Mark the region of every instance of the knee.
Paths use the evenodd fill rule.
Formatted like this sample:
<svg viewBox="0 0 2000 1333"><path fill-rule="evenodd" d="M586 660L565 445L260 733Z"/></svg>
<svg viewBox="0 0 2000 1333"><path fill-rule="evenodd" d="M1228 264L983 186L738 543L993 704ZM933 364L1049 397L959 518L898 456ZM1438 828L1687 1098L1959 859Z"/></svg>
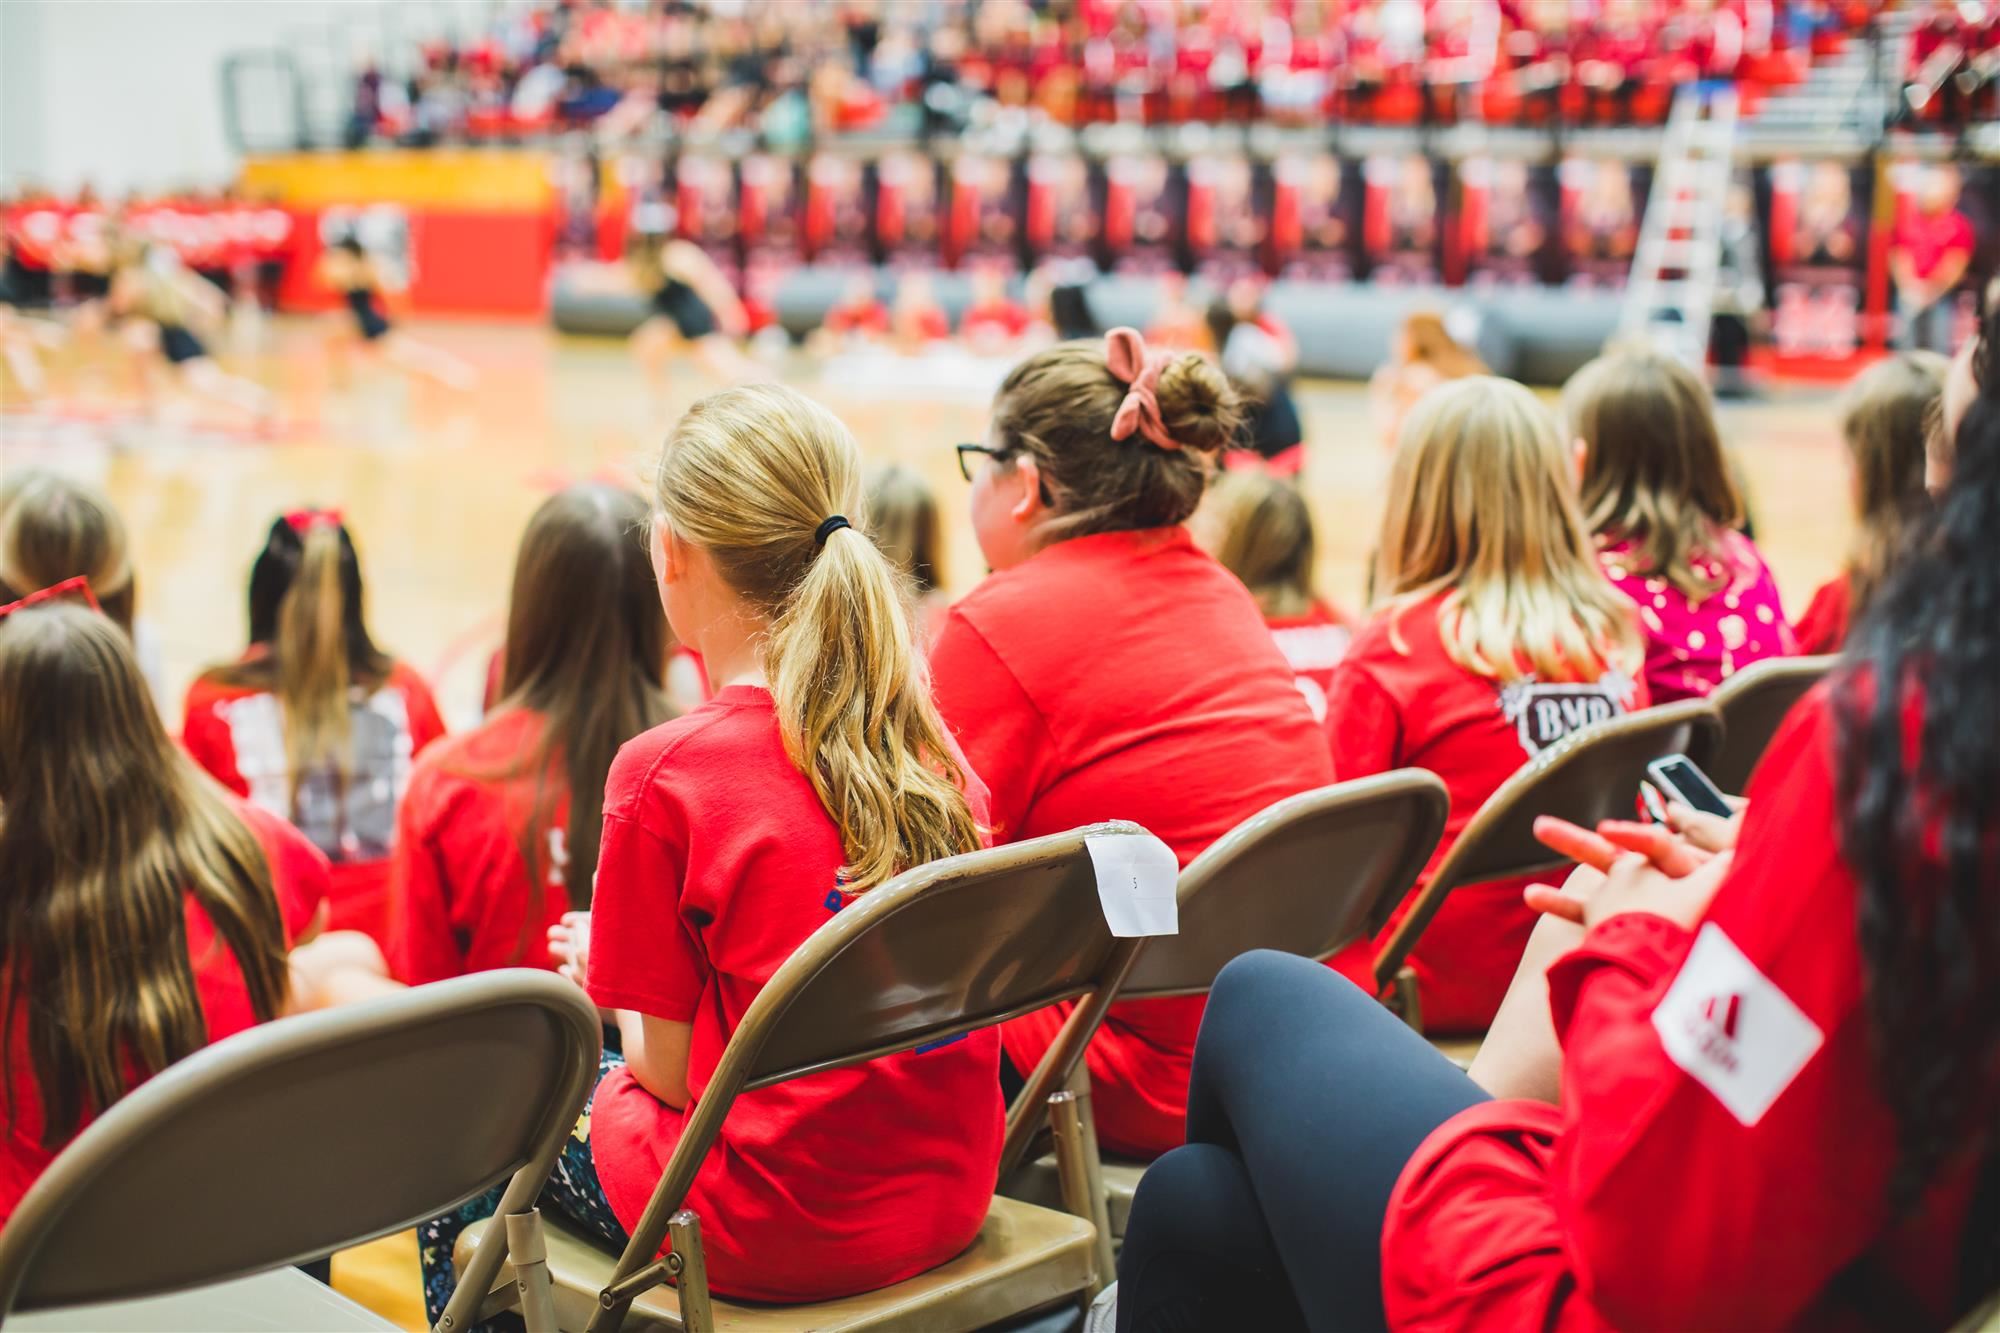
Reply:
<svg viewBox="0 0 2000 1333"><path fill-rule="evenodd" d="M1223 1026L1242 1021L1258 1022L1269 1017L1274 1007L1297 1003L1301 994L1333 980L1352 990L1356 988L1318 961L1274 950L1257 950L1237 956L1220 971L1211 989L1206 1015Z"/></svg>
<svg viewBox="0 0 2000 1333"><path fill-rule="evenodd" d="M1237 1217L1250 1198L1240 1162L1224 1148L1206 1144L1191 1144L1172 1150L1146 1168L1135 1191L1119 1264L1121 1279L1133 1275L1139 1266L1158 1256L1206 1250L1217 1243L1216 1219Z"/></svg>

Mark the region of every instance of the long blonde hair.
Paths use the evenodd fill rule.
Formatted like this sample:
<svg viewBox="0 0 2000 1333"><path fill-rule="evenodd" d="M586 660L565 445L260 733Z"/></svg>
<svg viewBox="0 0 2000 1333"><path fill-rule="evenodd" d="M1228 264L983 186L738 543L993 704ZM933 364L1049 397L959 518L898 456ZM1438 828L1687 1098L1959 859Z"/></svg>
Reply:
<svg viewBox="0 0 2000 1333"><path fill-rule="evenodd" d="M1636 572L1665 579L1690 599L1705 599L1719 590L1728 577L1703 575L1694 565L1697 555L1714 553L1718 533L1743 524L1744 506L1724 453L1706 384L1678 360L1648 346L1618 348L1586 364L1565 384L1560 403L1571 434L1586 446L1579 499L1588 529L1606 542L1629 542Z"/></svg>
<svg viewBox="0 0 2000 1333"><path fill-rule="evenodd" d="M859 527L837 528L816 541L816 531L829 517L861 514L860 454L851 433L830 411L790 389L768 384L731 388L699 400L678 423L660 455L654 498L659 517L674 534L706 551L732 589L771 620L762 655L786 752L807 779L840 832L848 891L861 892L908 868L979 847L982 836L962 789L964 779L910 640L911 585Z"/></svg>
<svg viewBox="0 0 2000 1333"><path fill-rule="evenodd" d="M1594 681L1609 668L1637 672L1640 648L1634 608L1603 576L1571 491L1563 450L1551 415L1524 386L1491 376L1472 376L1439 385L1415 405L1400 428L1374 581L1385 613L1393 615L1443 593L1438 628L1448 657L1465 670L1506 684L1532 675L1544 681Z"/></svg>
<svg viewBox="0 0 2000 1333"><path fill-rule="evenodd" d="M205 1045L209 1035L187 945L187 901L193 898L240 969L257 1019L276 1017L287 994L284 929L266 856L251 830L169 736L160 722L126 636L111 621L79 607L56 604L17 612L0 623L0 864L6 867L8 904L0 914L0 969L4 969L7 1031L22 1014L44 1118L43 1144L52 1148L67 1140L85 1115L100 1112L126 1092L134 1074L147 1077ZM8 1122L20 1116L8 1078Z"/></svg>

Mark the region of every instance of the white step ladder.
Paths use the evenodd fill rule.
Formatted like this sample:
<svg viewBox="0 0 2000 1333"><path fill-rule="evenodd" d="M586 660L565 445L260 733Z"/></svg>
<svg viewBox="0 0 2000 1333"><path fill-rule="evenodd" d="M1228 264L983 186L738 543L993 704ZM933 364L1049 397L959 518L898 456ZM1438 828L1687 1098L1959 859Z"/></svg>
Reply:
<svg viewBox="0 0 2000 1333"><path fill-rule="evenodd" d="M1705 97L1690 87L1677 95L1663 138L1641 232L1630 273L1619 330L1619 336L1645 340L1698 370L1705 363L1727 197L1732 175L1737 125L1737 98L1733 89L1718 90Z"/></svg>

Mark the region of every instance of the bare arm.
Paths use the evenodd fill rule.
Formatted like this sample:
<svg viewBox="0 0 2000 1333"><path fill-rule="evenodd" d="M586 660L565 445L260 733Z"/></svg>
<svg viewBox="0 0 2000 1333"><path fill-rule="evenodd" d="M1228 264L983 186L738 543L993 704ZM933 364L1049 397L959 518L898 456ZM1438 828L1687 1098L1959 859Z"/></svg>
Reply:
<svg viewBox="0 0 2000 1333"><path fill-rule="evenodd" d="M620 1009L617 1015L627 1065L641 1086L668 1106L683 1110L691 1099L686 1080L693 1025Z"/></svg>

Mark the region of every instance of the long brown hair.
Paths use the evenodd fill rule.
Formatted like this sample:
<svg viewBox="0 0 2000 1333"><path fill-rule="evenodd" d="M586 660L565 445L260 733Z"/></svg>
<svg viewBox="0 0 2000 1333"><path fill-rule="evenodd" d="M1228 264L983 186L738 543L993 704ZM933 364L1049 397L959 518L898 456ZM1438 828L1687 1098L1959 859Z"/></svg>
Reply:
<svg viewBox="0 0 2000 1333"><path fill-rule="evenodd" d="M645 544L646 507L638 497L612 486L583 483L544 500L529 522L517 554L503 659L500 711L527 708L545 718L539 743L503 775L536 774L536 789L521 849L534 884L549 882L549 826L562 790L569 798L564 881L572 907L587 909L598 858L605 779L620 745L673 716L663 689L670 639ZM562 785L551 781L560 760Z"/></svg>
<svg viewBox="0 0 2000 1333"><path fill-rule="evenodd" d="M1634 607L1604 578L1572 495L1564 456L1551 415L1526 387L1496 377L1472 376L1439 385L1415 405L1401 427L1378 550L1375 584L1384 612L1392 615L1443 593L1438 629L1449 658L1468 671L1506 684L1532 674L1544 681L1595 681L1611 667L1635 675L1640 665L1640 644Z"/></svg>
<svg viewBox="0 0 2000 1333"><path fill-rule="evenodd" d="M135 599L134 577L126 526L106 495L89 484L45 469L25 468L0 483L0 600L11 601L74 576L86 576L102 611L129 634L132 629Z"/></svg>
<svg viewBox="0 0 2000 1333"><path fill-rule="evenodd" d="M1949 363L1944 357L1929 351L1909 351L1875 364L1856 377L1843 395L1840 408L1841 431L1855 470L1858 526L1846 560L1851 620L1858 618L1882 580L1914 516L1929 508L1925 483L1925 456L1929 413L1940 398Z"/></svg>
<svg viewBox="0 0 2000 1333"><path fill-rule="evenodd" d="M1184 447L1165 451L1137 435L1113 441L1109 430L1129 388L1108 369L1103 341L1061 343L1028 357L1007 375L995 397L992 418L996 448L1035 459L1053 514L1045 530L1049 542L1098 533L1151 528L1181 523L1195 511L1213 470L1213 457L1234 440L1241 416L1240 400L1219 368L1209 358L1192 352L1178 357L1164 367L1155 390L1166 432Z"/></svg>
<svg viewBox="0 0 2000 1333"><path fill-rule="evenodd" d="M654 497L658 517L675 535L704 549L735 592L772 619L762 655L785 748L840 831L848 891L861 892L910 867L980 847L981 833L962 789L965 781L911 642L911 586L859 527L836 528L815 540L825 520L861 512L859 450L850 432L830 411L792 390L764 383L724 390L699 400L677 424L659 460Z"/></svg>
<svg viewBox="0 0 2000 1333"><path fill-rule="evenodd" d="M207 1044L208 1032L189 953L185 913L191 896L236 960L260 1022L281 1012L287 992L284 928L266 857L251 830L168 736L152 704L127 638L109 621L78 606L55 604L17 612L0 623L0 865L6 866L7 890L0 904L0 967L4 967L8 1031L23 1011L44 1118L43 1144L53 1148L68 1140L86 1114L97 1114L125 1093L129 1075L149 1076ZM8 1119L18 1120L10 1078Z"/></svg>
<svg viewBox="0 0 2000 1333"><path fill-rule="evenodd" d="M1247 586L1267 618L1306 615L1316 601L1313 579L1315 540L1309 507L1296 485L1259 471L1237 471L1221 476L1204 499L1201 525L1208 528L1211 553Z"/></svg>
<svg viewBox="0 0 2000 1333"><path fill-rule="evenodd" d="M1729 576L1706 576L1694 567L1698 555L1713 554L1721 531L1741 526L1745 509L1723 450L1707 388L1696 374L1672 357L1646 346L1613 350L1587 364L1565 384L1560 402L1571 434L1585 445L1580 489L1582 510L1588 527L1601 541L1630 543L1636 573L1664 578L1690 599L1702 600L1718 592Z"/></svg>
<svg viewBox="0 0 2000 1333"><path fill-rule="evenodd" d="M209 670L207 677L229 686L272 691L280 705L288 767L294 793L306 774L332 768L344 783L352 769L350 691L355 686L371 692L386 683L394 662L376 647L366 627L358 556L346 526L330 513L303 511L274 521L253 567L249 589L250 638L255 651L245 660Z"/></svg>

